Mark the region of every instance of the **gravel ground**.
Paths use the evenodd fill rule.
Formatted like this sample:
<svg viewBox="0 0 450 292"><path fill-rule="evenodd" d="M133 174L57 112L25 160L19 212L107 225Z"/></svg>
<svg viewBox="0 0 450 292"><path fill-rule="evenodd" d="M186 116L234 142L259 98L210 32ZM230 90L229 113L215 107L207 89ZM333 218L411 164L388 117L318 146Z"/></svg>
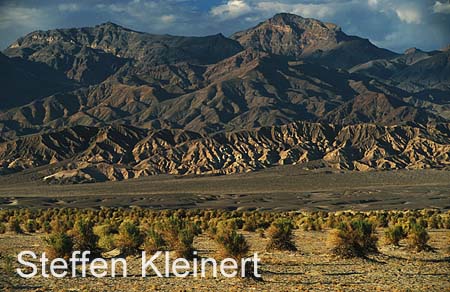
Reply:
<svg viewBox="0 0 450 292"><path fill-rule="evenodd" d="M140 278L141 257L131 257L127 259L129 278L112 278L108 277L100 279L84 278L45 279L40 276L30 279L23 279L16 277L8 278L13 287L12 291L171 291L450 291L450 259L449 254L450 230L430 230L430 245L435 248L434 252L414 253L403 244L397 248L385 245L381 239L379 243L379 254L372 255L367 259L339 259L329 253L330 247L327 240L330 230L321 232L296 230L295 235L296 244L298 248L298 252L265 252L266 238L262 238L256 233L244 233L251 246L251 253L257 252L262 260L261 269L263 281L236 278L228 279L221 277L213 279L210 275L203 279L190 276L184 279L172 277L168 278L159 278L153 275L145 278ZM21 235L5 234L0 236L0 251L4 254L16 255L20 250L31 250L42 253L42 235ZM200 256L217 256L217 244L205 235L200 235L195 241L194 245Z"/></svg>

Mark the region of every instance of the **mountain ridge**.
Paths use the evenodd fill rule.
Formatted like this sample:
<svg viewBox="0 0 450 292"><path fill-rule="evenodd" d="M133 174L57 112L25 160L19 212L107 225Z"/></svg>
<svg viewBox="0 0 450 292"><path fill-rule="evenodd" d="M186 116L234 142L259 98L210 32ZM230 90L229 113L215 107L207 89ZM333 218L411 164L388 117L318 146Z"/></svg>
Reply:
<svg viewBox="0 0 450 292"><path fill-rule="evenodd" d="M372 124L363 124L343 126L321 123L298 122L281 126L265 127L247 131L220 133L210 136L204 136L197 133L183 130L160 130L154 131L119 125L112 125L101 128L80 126L64 129L59 132L22 137L14 141L0 143L0 165L4 174L9 174L46 165L48 170L38 171L38 176L44 181L50 183L83 183L125 179L165 173L178 175L195 174L227 174L248 172L279 165L292 164L305 164L306 169L309 162L320 162L334 169L366 171L375 170L404 169L448 168L450 164L450 124L389 126L380 126Z"/></svg>
<svg viewBox="0 0 450 292"><path fill-rule="evenodd" d="M367 39L347 35L337 25L291 14L278 14L252 28L234 34L229 38L219 34L202 37L158 35L134 31L113 23L105 23L92 27L36 31L18 39L0 55L0 69L3 73L0 112L0 163L3 175L42 167L47 170L38 175L47 182L61 183L118 180L161 173L180 174L229 174L256 170L276 165L317 161L333 168L365 171L404 168L446 168L448 157L448 126L450 115L449 51L445 49L427 52L412 47L401 55L375 46ZM368 139L367 144L356 139Z"/></svg>

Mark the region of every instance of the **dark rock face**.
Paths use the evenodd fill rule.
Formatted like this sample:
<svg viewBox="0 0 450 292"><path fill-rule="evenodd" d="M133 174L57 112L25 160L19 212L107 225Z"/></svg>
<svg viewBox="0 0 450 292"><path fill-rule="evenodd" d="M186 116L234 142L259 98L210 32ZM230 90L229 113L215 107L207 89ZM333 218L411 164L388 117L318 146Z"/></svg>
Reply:
<svg viewBox="0 0 450 292"><path fill-rule="evenodd" d="M186 37L151 34L133 31L109 22L93 27L33 32L19 39L0 54L0 168L0 173L9 173L56 163L61 166L45 179L51 182L88 182L113 179L123 179L159 173L212 173L225 174L254 170L274 165L322 160L332 167L360 170L398 168L446 167L448 158L447 123L450 118L449 50L426 52L413 48L400 55L375 46L365 39L347 35L336 25L289 14L279 14L253 28L235 34L228 38L220 34L206 37ZM369 144L360 144L356 139L369 139ZM431 146L425 149L421 142Z"/></svg>
<svg viewBox="0 0 450 292"><path fill-rule="evenodd" d="M78 86L62 74L42 64L28 61L20 58L9 58L0 52L0 111L10 108L26 104L36 99L50 95L60 91L65 91L72 90Z"/></svg>

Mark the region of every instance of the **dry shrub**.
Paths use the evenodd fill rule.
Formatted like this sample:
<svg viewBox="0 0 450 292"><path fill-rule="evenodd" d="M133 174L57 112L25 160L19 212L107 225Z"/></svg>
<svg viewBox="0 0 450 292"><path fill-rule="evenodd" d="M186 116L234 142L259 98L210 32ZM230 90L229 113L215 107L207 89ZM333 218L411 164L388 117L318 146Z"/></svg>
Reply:
<svg viewBox="0 0 450 292"><path fill-rule="evenodd" d="M195 236L200 233L200 229L195 225L188 222L182 220L176 217L170 217L162 222L161 221L160 228L163 239L167 243L167 247L171 250L175 251L177 256L189 259L193 257L193 243Z"/></svg>
<svg viewBox="0 0 450 292"><path fill-rule="evenodd" d="M20 223L18 219L13 217L11 217L8 223L8 229L9 231L14 233L19 234L23 233L23 231L20 225Z"/></svg>
<svg viewBox="0 0 450 292"><path fill-rule="evenodd" d="M322 225L320 217L315 219L310 217L307 217L303 219L301 223L302 229L305 231L321 231L322 229Z"/></svg>
<svg viewBox="0 0 450 292"><path fill-rule="evenodd" d="M139 253L139 248L143 242L143 237L137 225L130 221L124 221L119 227L118 231L119 231L115 238L115 243L116 247L121 249L122 253L127 256L127 255L131 255Z"/></svg>
<svg viewBox="0 0 450 292"><path fill-rule="evenodd" d="M405 236L407 235L405 231L401 225L396 225L388 228L385 232L385 238L388 244L391 244L395 246L399 246L399 241L407 237Z"/></svg>
<svg viewBox="0 0 450 292"><path fill-rule="evenodd" d="M98 237L98 247L103 250L109 251L115 248L115 242L114 238L116 230L109 224L105 224L103 225L95 226L93 229L94 234Z"/></svg>
<svg viewBox="0 0 450 292"><path fill-rule="evenodd" d="M182 229L178 234L178 239L176 243L174 251L175 251L176 256L180 258L191 259L193 258L193 251L194 253L193 243L195 236L195 235L192 229L186 228L187 229Z"/></svg>
<svg viewBox="0 0 450 292"><path fill-rule="evenodd" d="M244 231L253 232L258 228L258 225L255 217L253 216L249 217L247 217L244 224L243 224L242 228Z"/></svg>
<svg viewBox="0 0 450 292"><path fill-rule="evenodd" d="M419 224L412 224L409 229L407 239L410 247L414 249L419 252L422 251L426 251L431 249L431 248L427 243L430 238L430 237L425 227Z"/></svg>
<svg viewBox="0 0 450 292"><path fill-rule="evenodd" d="M4 225L1 221L0 223L0 234L4 234L6 232L6 228L5 223Z"/></svg>
<svg viewBox="0 0 450 292"><path fill-rule="evenodd" d="M94 225L90 220L85 220L81 219L76 221L73 228L70 233L73 239L74 247L75 250L84 251L90 251L96 253L98 250L97 241L98 243L98 236L94 233L93 229Z"/></svg>
<svg viewBox="0 0 450 292"><path fill-rule="evenodd" d="M147 231L146 236L146 238L144 244L144 250L149 253L155 253L155 252L164 250L166 246L166 243L161 233L160 233L153 228L151 228Z"/></svg>
<svg viewBox="0 0 450 292"><path fill-rule="evenodd" d="M44 239L46 245L46 251L47 255L50 259L59 258L66 258L70 257L70 256L73 251L73 242L70 236L63 232L54 232Z"/></svg>
<svg viewBox="0 0 450 292"><path fill-rule="evenodd" d="M280 218L271 224L271 225L267 231L267 234L270 240L266 248L268 250L295 251L298 250L297 249L293 240L293 226L292 221L288 219Z"/></svg>
<svg viewBox="0 0 450 292"><path fill-rule="evenodd" d="M236 229L231 227L230 225L223 224L219 224L218 231L216 236L216 240L219 244L221 248L219 252L221 256L225 258L228 257L233 258L239 261L244 257L245 257L249 250L249 245L247 241L243 235L238 233Z"/></svg>
<svg viewBox="0 0 450 292"><path fill-rule="evenodd" d="M47 234L50 234L51 232L51 225L49 221L45 221L42 223L41 230L41 231Z"/></svg>
<svg viewBox="0 0 450 292"><path fill-rule="evenodd" d="M28 220L27 221L24 226L25 231L29 233L33 233L36 232L36 222L34 220L30 219Z"/></svg>
<svg viewBox="0 0 450 292"><path fill-rule="evenodd" d="M375 232L374 226L366 220L360 219L355 219L349 222L342 222L332 234L330 240L333 245L332 252L337 255L344 257L363 257L372 252L376 252L377 248L376 246L378 239L374 232Z"/></svg>

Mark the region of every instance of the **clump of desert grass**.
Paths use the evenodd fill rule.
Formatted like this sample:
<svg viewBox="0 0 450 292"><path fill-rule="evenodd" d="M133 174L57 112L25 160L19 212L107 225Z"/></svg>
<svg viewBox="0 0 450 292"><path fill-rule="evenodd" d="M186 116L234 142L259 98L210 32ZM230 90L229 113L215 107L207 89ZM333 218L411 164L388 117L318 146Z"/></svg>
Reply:
<svg viewBox="0 0 450 292"><path fill-rule="evenodd" d="M46 245L45 251L47 255L50 259L59 258L69 258L72 253L74 249L73 239L64 231L56 231L44 238Z"/></svg>
<svg viewBox="0 0 450 292"><path fill-rule="evenodd" d="M6 233L6 227L4 223L0 222L0 234L2 234Z"/></svg>
<svg viewBox="0 0 450 292"><path fill-rule="evenodd" d="M245 231L251 232L255 232L258 227L257 217L256 219L254 216L250 216L246 218L245 217L245 221L242 227L242 230Z"/></svg>
<svg viewBox="0 0 450 292"><path fill-rule="evenodd" d="M115 242L115 238L114 238L117 233L117 231L111 224L107 223L100 225L94 227L93 230L94 233L98 238L97 244L100 249L106 251L110 251L114 249L116 247Z"/></svg>
<svg viewBox="0 0 450 292"><path fill-rule="evenodd" d="M152 227L146 231L146 235L144 243L144 250L149 253L154 253L158 251L162 251L166 249L166 242L163 237L163 236L156 228Z"/></svg>
<svg viewBox="0 0 450 292"><path fill-rule="evenodd" d="M393 245L398 247L400 245L400 241L406 238L407 234L402 225L395 225L387 228L385 232L385 239L386 243Z"/></svg>
<svg viewBox="0 0 450 292"><path fill-rule="evenodd" d="M321 231L322 229L322 223L323 225L321 218L313 217L309 216L304 218L303 218L300 223L301 227L304 231Z"/></svg>
<svg viewBox="0 0 450 292"><path fill-rule="evenodd" d="M127 220L122 222L118 229L118 233L115 237L115 246L120 249L123 255L127 256L136 254L140 251L140 247L143 243L144 238L140 230L138 225L131 221Z"/></svg>
<svg viewBox="0 0 450 292"><path fill-rule="evenodd" d="M161 233L162 237L164 241L167 245L167 249L175 252L176 256L188 259L192 259L194 256L193 250L194 252L193 244L195 236L199 234L201 231L197 225L193 224L187 220L182 220L179 218L174 216L166 219L159 224L159 229Z"/></svg>
<svg viewBox="0 0 450 292"><path fill-rule="evenodd" d="M96 254L99 252L98 245L98 241L99 237L95 234L93 230L94 226L93 222L88 219L84 219L80 218L75 223L72 229L69 234L71 235L73 242L75 250L84 251L91 251L92 254Z"/></svg>
<svg viewBox="0 0 450 292"><path fill-rule="evenodd" d="M20 225L20 221L16 218L12 216L8 222L8 231L13 232L11 233L19 234L23 233L23 231Z"/></svg>
<svg viewBox="0 0 450 292"><path fill-rule="evenodd" d="M430 237L426 229L423 225L419 224L411 224L408 231L407 239L409 247L417 251L418 252L424 251L428 251L432 249L428 244Z"/></svg>
<svg viewBox="0 0 450 292"><path fill-rule="evenodd" d="M267 231L267 235L269 239L269 243L267 245L266 250L292 251L296 251L297 249L293 240L293 225L291 220L286 218L279 218L271 224Z"/></svg>
<svg viewBox="0 0 450 292"><path fill-rule="evenodd" d="M249 249L249 245L246 239L243 235L238 233L237 228L235 225L225 221L220 223L217 228L216 240L220 247L219 253L221 257L226 258L228 257L236 259L238 262L247 255Z"/></svg>
<svg viewBox="0 0 450 292"><path fill-rule="evenodd" d="M362 219L353 219L353 220L340 223L338 227L331 233L330 240L333 246L332 251L334 254L345 258L358 257L365 257L367 254L377 252L377 244L378 238L375 232L375 227L368 220Z"/></svg>

